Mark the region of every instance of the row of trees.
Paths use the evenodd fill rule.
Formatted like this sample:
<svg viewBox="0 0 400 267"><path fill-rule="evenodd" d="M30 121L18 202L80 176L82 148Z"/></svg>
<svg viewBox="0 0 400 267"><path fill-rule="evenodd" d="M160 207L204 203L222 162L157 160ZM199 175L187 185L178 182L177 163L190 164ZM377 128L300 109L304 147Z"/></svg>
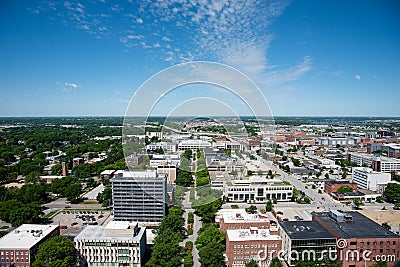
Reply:
<svg viewBox="0 0 400 267"><path fill-rule="evenodd" d="M150 259L146 265L150 267L154 267L163 266L170 267L181 266L182 262L182 254L184 253L184 249L179 246L179 242L183 241L183 232L184 220L182 217L183 212L180 208L176 207L170 207L168 215L164 217L156 231L157 236L154 240L154 244L152 250Z"/></svg>
<svg viewBox="0 0 400 267"><path fill-rule="evenodd" d="M199 260L202 266L224 267L224 257L223 255L225 251L225 241L226 235L222 232L219 229L215 224L203 224L202 228L199 231L199 235L195 242L197 248L199 252Z"/></svg>

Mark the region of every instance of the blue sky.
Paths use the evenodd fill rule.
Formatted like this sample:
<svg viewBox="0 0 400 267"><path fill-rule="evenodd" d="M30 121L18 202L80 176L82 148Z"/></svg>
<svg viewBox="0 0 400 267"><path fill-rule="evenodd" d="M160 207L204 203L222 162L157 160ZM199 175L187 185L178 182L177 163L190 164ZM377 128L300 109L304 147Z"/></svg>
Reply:
<svg viewBox="0 0 400 267"><path fill-rule="evenodd" d="M273 115L340 116L399 116L400 82L400 4L396 1L306 1L248 1L244 0L206 1L165 0L161 1L6 1L0 1L0 116L35 116L124 115L130 100L140 85L157 72L176 64L196 60L223 63L238 69L253 80L261 90L269 104ZM180 89L179 99L191 99L197 97L193 90ZM166 99L159 112L169 113L174 103Z"/></svg>

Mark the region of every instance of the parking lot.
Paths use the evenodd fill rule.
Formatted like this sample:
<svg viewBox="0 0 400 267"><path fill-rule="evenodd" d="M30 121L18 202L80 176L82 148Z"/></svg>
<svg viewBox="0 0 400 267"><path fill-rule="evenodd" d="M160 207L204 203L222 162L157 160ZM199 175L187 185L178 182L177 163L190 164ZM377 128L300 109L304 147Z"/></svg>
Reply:
<svg viewBox="0 0 400 267"><path fill-rule="evenodd" d="M103 225L106 221L110 220L110 211L86 209L66 209L50 219L49 223L56 224L60 225L61 229L61 235L70 237L74 237L78 235L87 225Z"/></svg>

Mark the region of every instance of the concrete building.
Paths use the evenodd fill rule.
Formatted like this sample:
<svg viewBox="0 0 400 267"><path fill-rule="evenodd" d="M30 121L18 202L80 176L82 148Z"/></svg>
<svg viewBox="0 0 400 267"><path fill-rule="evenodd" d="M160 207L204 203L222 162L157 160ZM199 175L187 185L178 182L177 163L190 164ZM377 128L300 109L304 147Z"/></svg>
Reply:
<svg viewBox="0 0 400 267"><path fill-rule="evenodd" d="M284 258L288 266L294 266L299 261L306 260L316 261L322 257L327 256L329 251L336 252L336 238L317 222L313 221L288 221L286 222L279 222L281 228L282 248L285 253Z"/></svg>
<svg viewBox="0 0 400 267"><path fill-rule="evenodd" d="M385 144L383 148L383 150L387 152L388 157L395 158L400 158L400 145L396 144Z"/></svg>
<svg viewBox="0 0 400 267"><path fill-rule="evenodd" d="M226 258L227 260L226 265L229 267L244 267L252 258L256 261L260 267L268 267L271 260L277 256L277 252L281 250L282 246L282 241L279 234L274 234L267 229L260 229L256 227L250 227L246 229L227 230L226 237Z"/></svg>
<svg viewBox="0 0 400 267"><path fill-rule="evenodd" d="M160 174L167 174L167 180L168 184L174 184L177 176L178 163L168 162L161 162L157 167L157 173Z"/></svg>
<svg viewBox="0 0 400 267"><path fill-rule="evenodd" d="M265 203L266 201L275 199L278 201L291 201L293 186L282 181L277 179L268 179L264 177L258 176L253 176L246 180L235 180L226 183L225 194L231 202L241 202L254 201L257 203Z"/></svg>
<svg viewBox="0 0 400 267"><path fill-rule="evenodd" d="M64 176L51 175L47 175L45 176L39 176L40 180L44 181L49 184L53 182L56 179L60 179L64 177Z"/></svg>
<svg viewBox="0 0 400 267"><path fill-rule="evenodd" d="M190 150L195 151L198 149L202 150L203 149L210 147L211 147L211 143L207 141L196 139L197 140L188 139L190 140L185 140L181 141L178 145L178 150L183 151L190 149Z"/></svg>
<svg viewBox="0 0 400 267"><path fill-rule="evenodd" d="M339 211L332 210L325 212L312 212L313 220L318 222L328 231L338 239L337 243L338 255L343 267L362 267L374 265L374 259L387 259L388 267L393 267L396 262L400 260L400 237L391 232L385 228L356 211L349 211L344 213ZM363 253L368 253L367 258L363 257Z"/></svg>
<svg viewBox="0 0 400 267"><path fill-rule="evenodd" d="M137 223L132 223L124 221L111 221L105 226L87 226L79 235L74 238L74 243L75 247L78 252L80 257L89 267L94 266L98 267L103 266L109 267L116 266L138 267L143 265L143 261L146 244L146 231L145 227L139 227Z"/></svg>
<svg viewBox="0 0 400 267"><path fill-rule="evenodd" d="M135 167L143 163L144 155L142 154L132 154L125 158L126 166L129 167Z"/></svg>
<svg viewBox="0 0 400 267"><path fill-rule="evenodd" d="M146 146L147 151L151 152L154 151L162 149L163 150L165 154L169 154L174 153L177 151L177 145L176 143L168 142L153 142Z"/></svg>
<svg viewBox="0 0 400 267"><path fill-rule="evenodd" d="M317 139L317 144L321 146L336 146L338 145L343 146L347 146L354 145L355 143L355 139L350 137L321 137Z"/></svg>
<svg viewBox="0 0 400 267"><path fill-rule="evenodd" d="M348 154L348 160L352 162L357 163L358 166L365 166L371 167L372 165L373 157L374 159L373 155L369 154L359 153L352 152Z"/></svg>
<svg viewBox="0 0 400 267"><path fill-rule="evenodd" d="M372 164L372 168L374 171L381 172L385 172L390 173L400 171L400 159L397 159L385 157L374 157Z"/></svg>
<svg viewBox="0 0 400 267"><path fill-rule="evenodd" d="M9 266L18 267L30 267L34 260L40 244L52 237L59 235L60 229L58 225L45 225L27 224L23 224L0 239L0 266L3 267Z"/></svg>
<svg viewBox="0 0 400 267"><path fill-rule="evenodd" d="M161 164L167 162L167 163L178 164L179 166L180 162L180 156L177 154L155 154L150 161L150 167L152 168L156 168Z"/></svg>
<svg viewBox="0 0 400 267"><path fill-rule="evenodd" d="M353 168L352 169L352 178L353 182L357 184L358 188L363 189L367 189L375 192L382 193L386 187L386 186L391 180L391 174L389 173L377 172L373 171L373 169L364 167L355 167Z"/></svg>
<svg viewBox="0 0 400 267"><path fill-rule="evenodd" d="M113 196L114 210L114 220L119 221L154 222L159 223L164 217L166 212L167 194L167 174L159 174L154 170L149 170L145 171L120 171L116 172L111 180Z"/></svg>

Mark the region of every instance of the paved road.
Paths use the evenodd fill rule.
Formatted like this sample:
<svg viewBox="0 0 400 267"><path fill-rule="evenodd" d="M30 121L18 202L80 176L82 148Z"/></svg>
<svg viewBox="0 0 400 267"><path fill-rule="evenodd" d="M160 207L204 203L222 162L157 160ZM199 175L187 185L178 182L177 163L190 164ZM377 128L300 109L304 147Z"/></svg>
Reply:
<svg viewBox="0 0 400 267"><path fill-rule="evenodd" d="M332 209L351 210L351 208L333 199L326 193L320 194L315 189L311 189L310 187L306 188L306 185L298 179L299 177L294 175L290 175L286 173L273 164L271 164L271 170L275 172L280 175L281 179L289 182L298 189L306 193L313 201L311 205L326 210ZM254 155L259 160L268 165L270 163L258 155Z"/></svg>

